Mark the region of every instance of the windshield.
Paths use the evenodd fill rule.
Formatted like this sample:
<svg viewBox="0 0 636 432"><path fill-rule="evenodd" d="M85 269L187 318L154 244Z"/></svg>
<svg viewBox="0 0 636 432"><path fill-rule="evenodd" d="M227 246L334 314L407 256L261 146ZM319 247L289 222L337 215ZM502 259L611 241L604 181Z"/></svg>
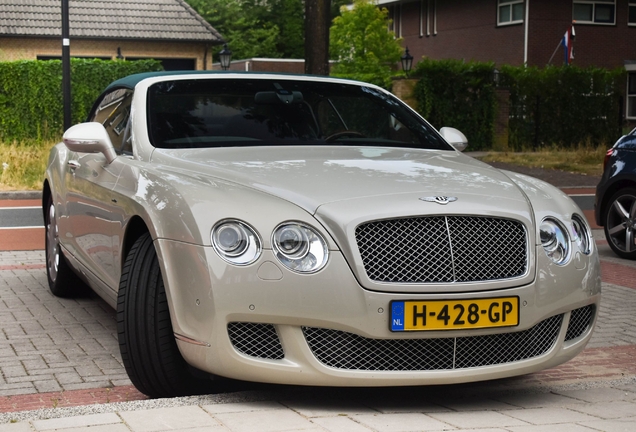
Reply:
<svg viewBox="0 0 636 432"><path fill-rule="evenodd" d="M159 148L180 148L283 145L352 145L402 147L453 150L433 128L416 116L398 99L372 88L341 83L260 79L190 79L159 82L149 87L147 102L149 136L153 145Z"/></svg>

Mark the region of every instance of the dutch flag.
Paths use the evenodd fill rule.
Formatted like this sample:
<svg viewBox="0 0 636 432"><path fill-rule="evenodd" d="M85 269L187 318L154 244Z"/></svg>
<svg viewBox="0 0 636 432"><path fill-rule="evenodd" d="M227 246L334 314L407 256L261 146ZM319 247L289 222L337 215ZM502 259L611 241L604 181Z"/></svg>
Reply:
<svg viewBox="0 0 636 432"><path fill-rule="evenodd" d="M564 35L562 39L561 44L564 48L564 61L566 65L570 65L570 61L574 59L573 46L573 39L575 38L575 34L574 27L571 27Z"/></svg>

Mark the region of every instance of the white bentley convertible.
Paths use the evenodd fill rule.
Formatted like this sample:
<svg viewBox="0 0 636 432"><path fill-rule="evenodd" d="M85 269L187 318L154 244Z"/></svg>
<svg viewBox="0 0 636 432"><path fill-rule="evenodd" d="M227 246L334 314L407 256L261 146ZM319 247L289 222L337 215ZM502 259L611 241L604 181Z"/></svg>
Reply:
<svg viewBox="0 0 636 432"><path fill-rule="evenodd" d="M601 294L598 255L582 212L562 191L536 179L495 169L461 153L467 139L456 129L444 128L439 132L397 98L377 87L359 82L306 76L202 72L134 75L112 83L93 106L88 122L71 127L51 153L43 189L48 280L53 294L68 297L89 286L117 310L119 341L123 362L134 385L149 396L171 396L213 391L216 377L285 384L341 386L387 386L440 384L492 379L533 372L565 362L585 348L596 321Z"/></svg>

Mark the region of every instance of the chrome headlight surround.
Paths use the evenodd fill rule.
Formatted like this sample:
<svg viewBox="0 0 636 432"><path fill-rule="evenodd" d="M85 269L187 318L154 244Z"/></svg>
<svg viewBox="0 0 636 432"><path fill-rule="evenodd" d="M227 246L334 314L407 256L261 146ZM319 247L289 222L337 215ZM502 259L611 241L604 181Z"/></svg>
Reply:
<svg viewBox="0 0 636 432"><path fill-rule="evenodd" d="M321 234L313 228L301 222L284 222L276 227L272 235L272 248L277 259L286 267L291 270L298 273L309 274L318 272L325 266L328 260L329 252L327 244Z"/></svg>
<svg viewBox="0 0 636 432"><path fill-rule="evenodd" d="M554 218L550 217L543 219L539 227L539 232L541 244L547 256L557 265L563 265L567 263L570 257L571 251L571 247L568 232L560 221Z"/></svg>
<svg viewBox="0 0 636 432"><path fill-rule="evenodd" d="M213 227L210 235L212 245L217 254L228 263L241 266L249 265L257 260L261 254L262 250L262 241L254 229L246 223L239 220L231 219L227 219L217 222Z"/></svg>
<svg viewBox="0 0 636 432"><path fill-rule="evenodd" d="M592 248L594 243L592 237L591 230L588 225L584 218L577 214L572 214L572 234L573 238L579 249L583 254L588 255L592 252Z"/></svg>

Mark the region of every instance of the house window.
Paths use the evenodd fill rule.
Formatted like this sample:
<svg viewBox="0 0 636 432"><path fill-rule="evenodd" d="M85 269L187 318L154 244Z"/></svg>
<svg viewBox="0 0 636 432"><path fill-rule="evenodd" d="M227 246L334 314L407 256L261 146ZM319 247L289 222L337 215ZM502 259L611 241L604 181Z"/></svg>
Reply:
<svg viewBox="0 0 636 432"><path fill-rule="evenodd" d="M514 24L523 22L524 16L524 0L498 0L498 25L503 25Z"/></svg>
<svg viewBox="0 0 636 432"><path fill-rule="evenodd" d="M632 72L628 74L627 108L627 118L636 118L636 72Z"/></svg>
<svg viewBox="0 0 636 432"><path fill-rule="evenodd" d="M628 16L628 21L629 25L636 25L636 0L629 0L629 4L628 9L629 7Z"/></svg>
<svg viewBox="0 0 636 432"><path fill-rule="evenodd" d="M581 0L574 0L573 5L573 19L578 23L611 24L615 24L615 0L597 0L593 1Z"/></svg>

